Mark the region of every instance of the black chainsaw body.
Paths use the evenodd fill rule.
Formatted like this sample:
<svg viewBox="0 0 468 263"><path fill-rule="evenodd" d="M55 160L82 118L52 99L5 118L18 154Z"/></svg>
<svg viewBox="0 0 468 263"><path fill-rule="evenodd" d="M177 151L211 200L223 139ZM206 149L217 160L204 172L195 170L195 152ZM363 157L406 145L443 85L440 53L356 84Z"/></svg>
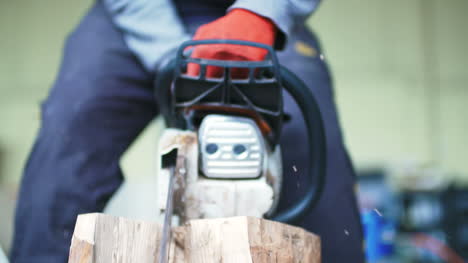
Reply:
<svg viewBox="0 0 468 263"><path fill-rule="evenodd" d="M202 40L200 41L188 41L182 44L174 56L160 65L156 82L156 97L160 111L163 116L168 127L183 129L196 130L201 119L208 114L243 115L255 120L272 149L278 145L283 121L283 88L288 91L300 107L307 127L311 182L307 193L294 205L283 211L278 211L269 218L281 222L292 223L297 222L315 206L320 198L325 181L326 169L326 159L325 136L321 114L314 96L304 83L294 74L279 64L273 48L267 45L257 43L235 40ZM212 45L214 44L224 44L248 46L267 50L267 57L262 61L231 61L190 58L189 48L199 45ZM222 68L224 75L219 78L206 78L206 72L209 65ZM194 77L185 73L189 62L199 66L199 75ZM248 73L244 79L233 79L230 72L234 69L242 69Z"/></svg>

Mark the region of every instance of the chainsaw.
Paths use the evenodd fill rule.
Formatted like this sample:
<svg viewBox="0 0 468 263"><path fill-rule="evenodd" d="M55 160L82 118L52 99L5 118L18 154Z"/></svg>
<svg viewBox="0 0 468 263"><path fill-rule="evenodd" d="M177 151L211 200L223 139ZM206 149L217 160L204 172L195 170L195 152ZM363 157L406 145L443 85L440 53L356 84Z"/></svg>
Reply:
<svg viewBox="0 0 468 263"><path fill-rule="evenodd" d="M160 65L155 83L156 99L167 127L160 136L158 154L159 171L158 180L158 219L163 222L163 232L158 262L167 262L172 225L179 225L192 219L214 218L236 216L248 216L261 217L285 223L295 224L315 207L321 195L325 180L326 169L325 138L321 114L314 96L304 83L292 72L280 65L272 47L258 43L235 40L201 40L184 42L173 56ZM277 209L281 194L281 186L284 179L282 173L281 151L279 141L285 114L283 110L283 90L289 92L300 108L307 128L310 182L307 193L291 206L284 210ZM190 57L190 50L199 45L215 45L225 44L246 46L265 49L268 53L263 61L231 61L194 58ZM206 77L207 67L220 67L224 73L222 77ZM199 74L194 76L187 74L187 68L190 62L199 66ZM233 78L231 72L240 69L247 73L245 78Z"/></svg>

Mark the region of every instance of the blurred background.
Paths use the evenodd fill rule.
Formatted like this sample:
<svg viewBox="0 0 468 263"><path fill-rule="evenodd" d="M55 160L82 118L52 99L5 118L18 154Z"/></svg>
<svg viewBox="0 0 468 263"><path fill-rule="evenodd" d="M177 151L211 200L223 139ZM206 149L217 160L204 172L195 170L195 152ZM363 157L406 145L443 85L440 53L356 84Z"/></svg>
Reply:
<svg viewBox="0 0 468 263"><path fill-rule="evenodd" d="M321 6L308 22L320 38L334 78L337 104L346 142L359 175L358 192L367 239L366 246L369 262L456 262L457 257L468 259L468 144L468 51L468 0L324 0ZM21 172L39 125L40 103L45 98L58 70L64 40L93 1L50 0L34 1L19 0L13 1L0 0L0 245L6 252L10 248L14 207ZM149 216L138 210L143 204L133 200L151 198L151 191L131 191L150 187L148 183L154 176L154 159L158 132L163 123L156 119L132 146L122 159L127 181L109 206L110 213L140 218ZM124 198L125 192L132 193L130 198ZM125 206L132 200L132 206Z"/></svg>

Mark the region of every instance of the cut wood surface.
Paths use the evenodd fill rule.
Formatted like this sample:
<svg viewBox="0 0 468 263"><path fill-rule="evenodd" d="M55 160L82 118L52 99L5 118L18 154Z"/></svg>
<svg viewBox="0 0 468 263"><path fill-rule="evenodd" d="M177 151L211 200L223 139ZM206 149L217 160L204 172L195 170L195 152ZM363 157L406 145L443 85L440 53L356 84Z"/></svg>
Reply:
<svg viewBox="0 0 468 263"><path fill-rule="evenodd" d="M205 262L221 262L226 263L243 262L250 263L291 262L314 263L321 262L320 255L320 241L319 237L302 229L276 222L252 217L233 217L227 218L192 220L183 226L173 228L169 257L169 262L173 263L186 262L198 263ZM95 213L91 214L80 215L77 220L70 250L69 263L96 263L122 262L156 263L157 259L162 227L157 222L145 222Z"/></svg>

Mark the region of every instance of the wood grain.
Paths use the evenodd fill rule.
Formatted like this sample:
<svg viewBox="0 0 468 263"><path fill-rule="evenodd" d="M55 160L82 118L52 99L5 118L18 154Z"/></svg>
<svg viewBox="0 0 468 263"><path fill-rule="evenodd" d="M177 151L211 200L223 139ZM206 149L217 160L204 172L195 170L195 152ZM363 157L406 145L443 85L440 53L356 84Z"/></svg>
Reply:
<svg viewBox="0 0 468 263"><path fill-rule="evenodd" d="M265 263L276 262L287 263L291 262L314 263L320 263L320 241L319 237L302 229L280 223L252 217L233 217L227 218L192 220L183 226L173 228L169 256L169 263L180 263L184 262L197 263L221 262L226 263ZM133 220L101 214L85 214L78 217L70 250L69 263L133 263L155 263L157 259L162 228L158 223Z"/></svg>

